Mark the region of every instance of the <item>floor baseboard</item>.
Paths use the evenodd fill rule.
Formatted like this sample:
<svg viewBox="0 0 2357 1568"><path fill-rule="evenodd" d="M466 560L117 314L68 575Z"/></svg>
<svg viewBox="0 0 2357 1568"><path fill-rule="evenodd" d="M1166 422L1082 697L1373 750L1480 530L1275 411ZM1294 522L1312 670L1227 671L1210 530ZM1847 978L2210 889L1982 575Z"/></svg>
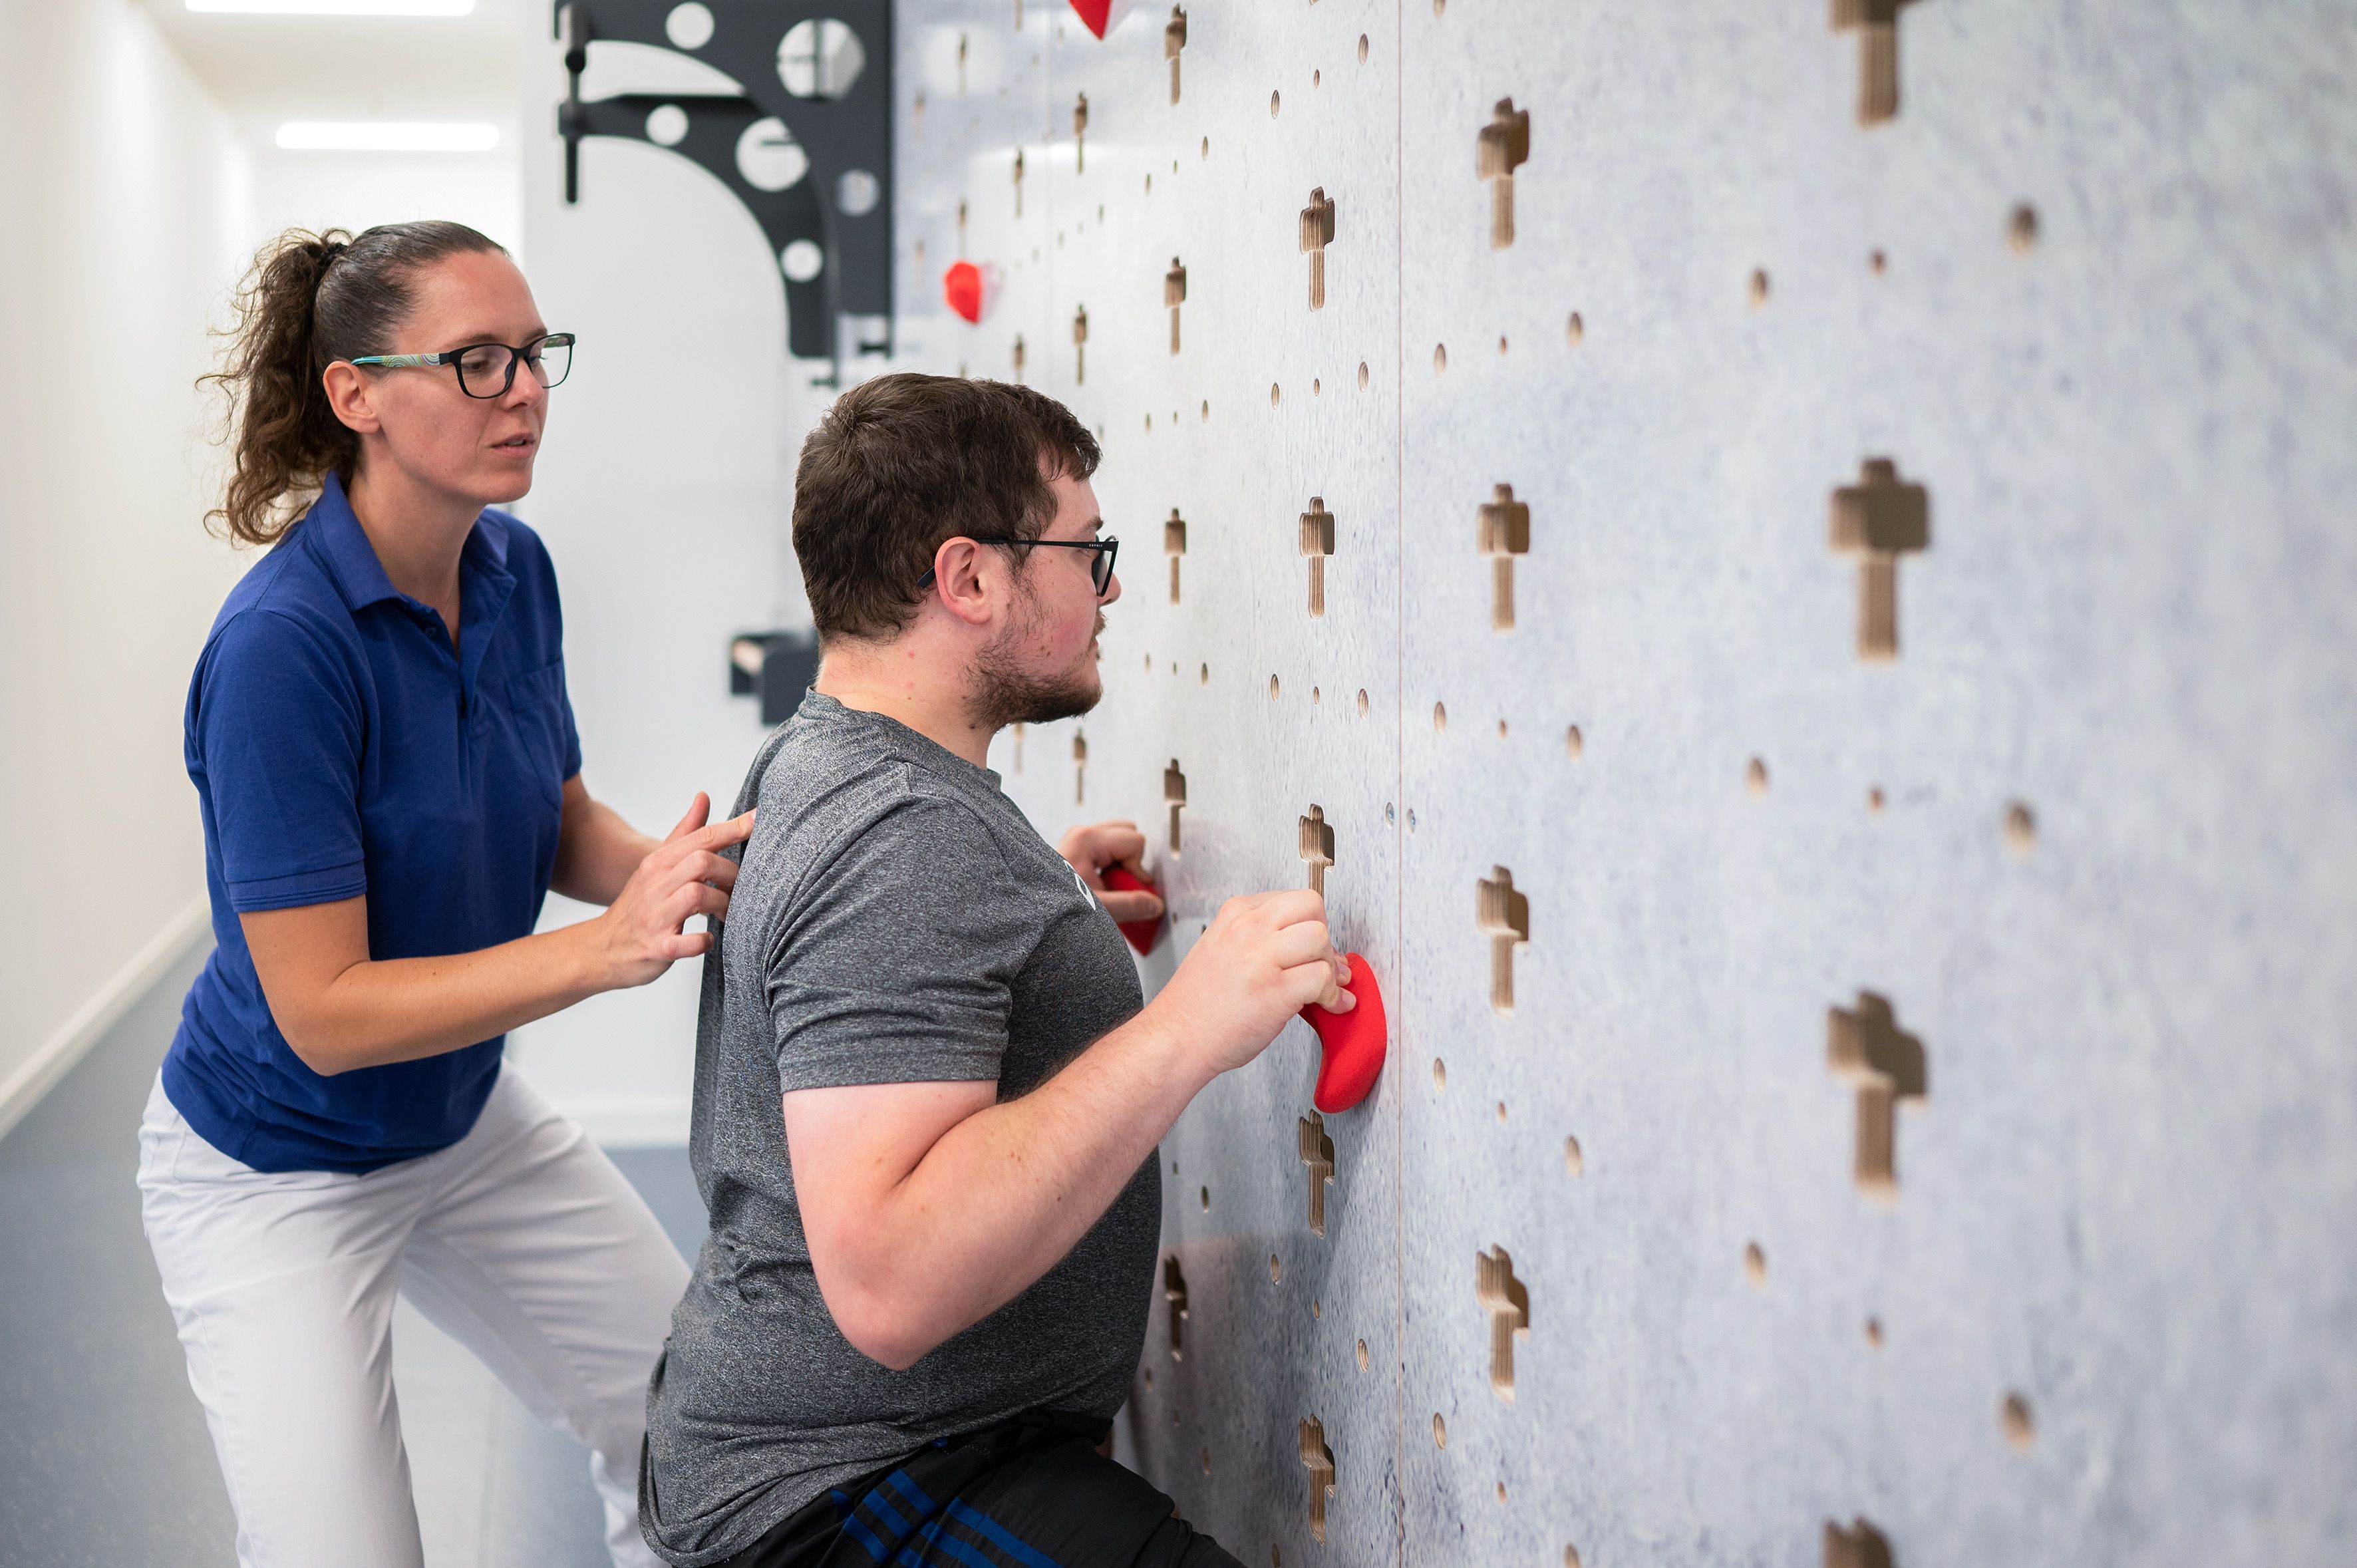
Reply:
<svg viewBox="0 0 2357 1568"><path fill-rule="evenodd" d="M4 1136L150 989L197 944L210 939L209 898L201 895L178 913L47 1040L0 1085L0 1136Z"/></svg>

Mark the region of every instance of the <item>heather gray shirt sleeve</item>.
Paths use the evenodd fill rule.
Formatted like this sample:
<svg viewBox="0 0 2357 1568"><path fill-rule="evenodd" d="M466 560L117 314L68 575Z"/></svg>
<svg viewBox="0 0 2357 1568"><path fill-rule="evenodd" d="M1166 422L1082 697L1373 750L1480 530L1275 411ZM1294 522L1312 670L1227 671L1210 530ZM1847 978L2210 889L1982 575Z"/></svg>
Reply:
<svg viewBox="0 0 2357 1568"><path fill-rule="evenodd" d="M918 795L895 807L815 873L770 950L767 988L781 1090L878 1083L996 1079L1006 1047L1014 983L1040 938L1041 916L1013 877L990 832L965 805Z"/></svg>

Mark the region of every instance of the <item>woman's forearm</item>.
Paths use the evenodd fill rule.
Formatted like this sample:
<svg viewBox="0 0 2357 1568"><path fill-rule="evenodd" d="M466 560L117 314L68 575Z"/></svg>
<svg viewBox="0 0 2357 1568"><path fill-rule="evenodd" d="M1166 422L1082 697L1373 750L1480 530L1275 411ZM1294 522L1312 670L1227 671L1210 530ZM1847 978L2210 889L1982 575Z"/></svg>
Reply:
<svg viewBox="0 0 2357 1568"><path fill-rule="evenodd" d="M595 921L588 921L469 952L438 957L360 961L342 971L309 999L300 1018L278 1018L281 1032L305 1063L324 1075L428 1058L479 1042L553 1014L612 985L599 961Z"/></svg>
<svg viewBox="0 0 2357 1568"><path fill-rule="evenodd" d="M577 777L567 784L558 852L552 875L552 890L568 898L600 906L610 905L647 855L656 848L659 842L635 830L614 809L589 796Z"/></svg>

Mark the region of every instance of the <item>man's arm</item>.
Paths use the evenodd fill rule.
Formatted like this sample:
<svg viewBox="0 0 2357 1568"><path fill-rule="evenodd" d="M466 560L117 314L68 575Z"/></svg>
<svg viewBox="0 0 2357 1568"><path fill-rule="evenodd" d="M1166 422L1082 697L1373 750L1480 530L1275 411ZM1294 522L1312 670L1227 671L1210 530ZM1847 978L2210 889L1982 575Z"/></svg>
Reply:
<svg viewBox="0 0 2357 1568"><path fill-rule="evenodd" d="M1021 1294L1061 1260L1106 1211L1196 1093L1221 1072L1252 1061L1306 1004L1348 1011L1347 964L1331 946L1319 896L1301 889L1229 900L1160 994L1131 1022L1103 1036L1030 1094L1000 1104L993 1081L877 1085L791 1090L781 1101L795 1185L817 1283L841 1333L861 1353L899 1370Z"/></svg>

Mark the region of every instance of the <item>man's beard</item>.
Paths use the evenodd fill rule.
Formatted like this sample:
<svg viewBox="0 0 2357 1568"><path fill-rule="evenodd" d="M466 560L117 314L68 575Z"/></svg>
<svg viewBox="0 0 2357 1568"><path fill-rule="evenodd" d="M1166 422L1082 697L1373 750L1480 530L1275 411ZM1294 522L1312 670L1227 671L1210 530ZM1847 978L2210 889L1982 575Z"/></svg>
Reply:
<svg viewBox="0 0 2357 1568"><path fill-rule="evenodd" d="M1039 677L1020 668L1014 646L1028 639L1037 623L1035 615L1023 614L977 656L974 667L973 722L992 731L1011 724L1044 724L1089 713L1103 694L1092 660L1084 660L1077 670L1060 677ZM1094 630L1101 633L1106 622L1100 611Z"/></svg>

